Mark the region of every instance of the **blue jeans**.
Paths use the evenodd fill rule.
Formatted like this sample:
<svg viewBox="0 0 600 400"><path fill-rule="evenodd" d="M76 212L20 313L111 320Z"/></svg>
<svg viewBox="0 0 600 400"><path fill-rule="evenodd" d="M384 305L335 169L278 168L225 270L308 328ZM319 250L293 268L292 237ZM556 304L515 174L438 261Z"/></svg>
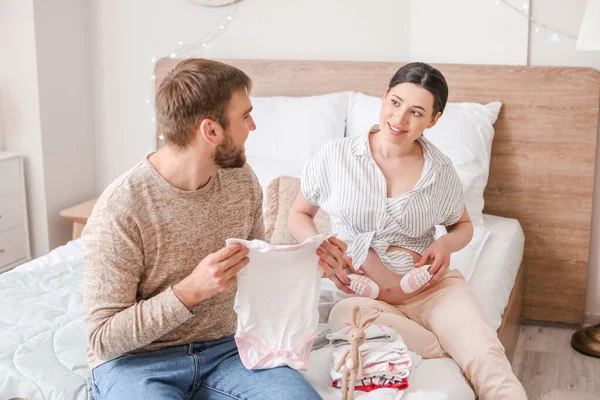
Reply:
<svg viewBox="0 0 600 400"><path fill-rule="evenodd" d="M168 399L211 400L251 399L262 400L299 400L322 399L319 395L300 373L288 367L282 367L266 370L248 370L242 364L233 337L226 337L215 341L190 343L186 345L167 348L145 353L123 356L100 365L92 370L92 391L94 400L136 400Z"/></svg>

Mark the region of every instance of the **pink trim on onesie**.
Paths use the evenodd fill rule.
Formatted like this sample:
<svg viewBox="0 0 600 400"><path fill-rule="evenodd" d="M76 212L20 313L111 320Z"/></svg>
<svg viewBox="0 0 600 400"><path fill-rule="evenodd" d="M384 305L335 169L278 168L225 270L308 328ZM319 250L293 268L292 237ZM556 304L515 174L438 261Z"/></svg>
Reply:
<svg viewBox="0 0 600 400"><path fill-rule="evenodd" d="M287 350L274 350L267 347L255 336L247 332L238 331L235 336L235 340L238 347L239 354L242 361L245 366L250 369L261 369L269 362L276 359L285 360L285 363L296 370L308 370L309 365L310 351L314 342L317 338L317 333L312 333L302 338L297 345ZM262 357L253 365L248 356L248 345L252 345L262 353ZM300 357L303 352L304 356Z"/></svg>

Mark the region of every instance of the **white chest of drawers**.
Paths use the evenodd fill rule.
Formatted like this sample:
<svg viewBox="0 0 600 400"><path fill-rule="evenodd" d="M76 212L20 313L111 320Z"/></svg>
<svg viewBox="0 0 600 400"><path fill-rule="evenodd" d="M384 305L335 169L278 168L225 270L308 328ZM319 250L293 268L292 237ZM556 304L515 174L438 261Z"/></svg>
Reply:
<svg viewBox="0 0 600 400"><path fill-rule="evenodd" d="M22 263L31 259L26 202L24 173L22 157L18 153L6 152L0 152L0 274Z"/></svg>

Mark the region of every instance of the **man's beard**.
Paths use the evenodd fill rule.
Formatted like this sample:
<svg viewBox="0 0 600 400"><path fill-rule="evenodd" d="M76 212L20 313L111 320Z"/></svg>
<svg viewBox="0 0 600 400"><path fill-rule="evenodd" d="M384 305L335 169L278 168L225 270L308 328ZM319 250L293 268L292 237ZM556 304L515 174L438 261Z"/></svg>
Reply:
<svg viewBox="0 0 600 400"><path fill-rule="evenodd" d="M224 140L217 146L213 155L213 160L218 167L225 168L240 168L244 166L246 162L246 158L243 147L239 148L234 144L230 134L226 132Z"/></svg>

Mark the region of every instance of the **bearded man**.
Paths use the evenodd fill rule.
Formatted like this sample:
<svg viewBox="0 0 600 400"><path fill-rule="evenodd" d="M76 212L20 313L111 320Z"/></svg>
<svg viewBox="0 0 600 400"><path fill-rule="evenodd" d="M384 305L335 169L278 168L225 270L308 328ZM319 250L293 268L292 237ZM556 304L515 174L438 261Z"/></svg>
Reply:
<svg viewBox="0 0 600 400"><path fill-rule="evenodd" d="M109 186L100 197L83 232L85 255L84 291L88 360L92 373L92 392L95 400L121 399L320 399L319 395L297 371L284 367L249 372L242 364L233 338L236 328L236 315L233 309L236 275L248 262L248 250L238 244L224 247L226 238L264 239L261 187L254 173L245 162L244 143L256 126L251 116L250 78L237 68L219 62L200 59L191 59L180 62L161 84L156 96L157 125L166 145L148 156Z"/></svg>

